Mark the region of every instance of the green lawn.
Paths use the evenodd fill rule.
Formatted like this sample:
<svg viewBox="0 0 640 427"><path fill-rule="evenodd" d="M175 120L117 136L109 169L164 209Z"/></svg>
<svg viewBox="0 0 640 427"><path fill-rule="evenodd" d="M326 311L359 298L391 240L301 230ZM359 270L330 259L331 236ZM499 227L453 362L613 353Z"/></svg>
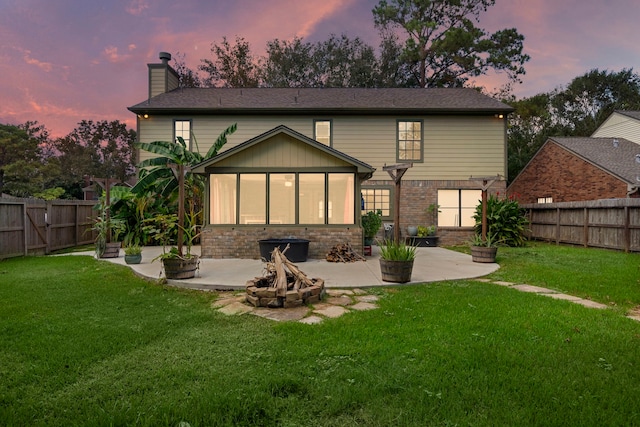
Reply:
<svg viewBox="0 0 640 427"><path fill-rule="evenodd" d="M612 310L596 310L495 285L470 280L371 290L381 297L378 310L352 313L317 325L275 322L250 315L226 317L210 307L217 294L167 288L135 277L127 268L81 256L22 258L0 262L0 425L93 425L204 426L221 425L300 426L486 426L521 425L568 426L640 425L640 323L623 317L625 309L640 304L638 273L640 255L546 245L534 245L519 249L500 248L498 260L504 268L489 276L494 279L524 282L580 294L602 302L617 304Z"/></svg>

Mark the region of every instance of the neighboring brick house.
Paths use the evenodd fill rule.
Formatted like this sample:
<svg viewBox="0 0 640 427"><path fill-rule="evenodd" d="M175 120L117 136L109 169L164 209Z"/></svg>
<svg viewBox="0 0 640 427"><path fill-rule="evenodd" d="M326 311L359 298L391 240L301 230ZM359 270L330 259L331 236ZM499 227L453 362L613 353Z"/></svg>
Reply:
<svg viewBox="0 0 640 427"><path fill-rule="evenodd" d="M509 186L507 192L522 203L542 203L580 201L614 198L639 197L640 173L640 145L622 138L592 138L586 137L560 138L554 137L548 139L536 154Z"/></svg>
<svg viewBox="0 0 640 427"><path fill-rule="evenodd" d="M219 134L233 122L239 126L217 157L194 169L208 178L202 248L204 257L259 257L257 240L261 238L295 236L311 240L310 257L323 257L327 249L338 243L348 242L362 249L361 212L381 208L386 224L393 221L394 181L382 167L386 165L413 163L403 176L400 209L400 228L404 231L408 225L429 225L428 205L440 205L437 217L438 234L443 244L462 243L472 232L472 216L480 197L482 181L469 178L506 176L506 116L513 108L472 89L417 89L265 88L234 89L228 88L179 88L177 74L168 64L171 55L162 53L162 64L149 64L149 99L128 108L137 115L138 141L172 140L181 135L193 147L193 134L201 152L206 152ZM492 192L505 192L506 184L503 177L490 187ZM140 160L153 156L141 151Z"/></svg>

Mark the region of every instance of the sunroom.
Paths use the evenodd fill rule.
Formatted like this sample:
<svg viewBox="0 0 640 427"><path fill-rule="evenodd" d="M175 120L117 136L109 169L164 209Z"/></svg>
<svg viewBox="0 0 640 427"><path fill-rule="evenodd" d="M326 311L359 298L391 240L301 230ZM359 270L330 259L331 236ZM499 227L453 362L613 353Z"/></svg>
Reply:
<svg viewBox="0 0 640 427"><path fill-rule="evenodd" d="M234 147L195 167L193 172L206 175L205 212L205 226L201 235L202 256L214 258L260 258L258 240L288 238L309 239L309 258L323 258L332 247L340 243L348 243L358 250L362 250L362 231L360 223L361 183L371 177L375 169L367 164L283 126L278 127Z"/></svg>

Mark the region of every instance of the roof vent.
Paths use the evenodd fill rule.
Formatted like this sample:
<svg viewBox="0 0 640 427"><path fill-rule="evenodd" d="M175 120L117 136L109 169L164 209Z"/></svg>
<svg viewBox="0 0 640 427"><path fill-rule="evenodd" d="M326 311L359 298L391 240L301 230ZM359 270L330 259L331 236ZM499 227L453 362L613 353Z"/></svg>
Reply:
<svg viewBox="0 0 640 427"><path fill-rule="evenodd" d="M613 139L613 146L614 148L618 148L619 144L619 143L618 139Z"/></svg>
<svg viewBox="0 0 640 427"><path fill-rule="evenodd" d="M172 57L170 53L166 52L160 52L159 54L159 58L162 62L164 64L168 64L168 61L170 61Z"/></svg>

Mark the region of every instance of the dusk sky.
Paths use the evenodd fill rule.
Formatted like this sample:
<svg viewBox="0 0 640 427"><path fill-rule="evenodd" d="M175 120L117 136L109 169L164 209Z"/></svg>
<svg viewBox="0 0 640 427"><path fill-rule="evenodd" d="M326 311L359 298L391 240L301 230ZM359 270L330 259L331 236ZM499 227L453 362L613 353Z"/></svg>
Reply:
<svg viewBox="0 0 640 427"><path fill-rule="evenodd" d="M211 58L210 43L242 36L250 43L254 54L263 55L267 40L301 37L310 42L326 40L330 34L345 34L352 38L359 37L376 48L379 40L371 11L378 0L183 0L0 0L0 123L18 124L30 120L36 120L47 127L54 137L67 135L81 120L120 120L134 128L135 116L125 108L144 100L147 94L147 63L157 63L159 51L186 54L186 64L195 69L203 58ZM514 91L519 98L551 90L594 68L613 71L630 68L640 73L640 4L635 0L497 0L496 5L483 15L478 26L489 31L514 27L525 36L524 46L531 59L525 66L527 73ZM492 79L477 80L490 91L505 81Z"/></svg>

